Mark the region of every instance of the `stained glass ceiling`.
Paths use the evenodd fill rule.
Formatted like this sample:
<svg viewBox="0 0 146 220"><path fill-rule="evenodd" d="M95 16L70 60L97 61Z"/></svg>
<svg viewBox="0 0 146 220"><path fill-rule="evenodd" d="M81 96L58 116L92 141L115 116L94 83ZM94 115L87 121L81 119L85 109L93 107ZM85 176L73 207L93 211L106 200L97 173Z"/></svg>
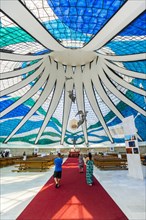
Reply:
<svg viewBox="0 0 146 220"><path fill-rule="evenodd" d="M55 145L60 144L64 146L72 146L73 144L91 146L97 144L124 143L124 135L122 125L122 120L126 117L133 115L137 130L137 134L139 141L146 141L146 60L146 22L145 1L125 0L37 0L1 0L0 24L1 26L0 52L1 64L1 103L0 107L1 115L1 127L0 142L9 143L24 142L41 146L48 145Z"/></svg>

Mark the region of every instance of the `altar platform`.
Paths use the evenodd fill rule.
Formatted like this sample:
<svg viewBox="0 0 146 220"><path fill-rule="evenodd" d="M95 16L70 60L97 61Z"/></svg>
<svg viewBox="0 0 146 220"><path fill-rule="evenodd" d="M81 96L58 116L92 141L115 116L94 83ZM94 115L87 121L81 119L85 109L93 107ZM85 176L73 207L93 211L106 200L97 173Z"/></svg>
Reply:
<svg viewBox="0 0 146 220"><path fill-rule="evenodd" d="M70 151L68 156L71 157L79 157L80 151Z"/></svg>

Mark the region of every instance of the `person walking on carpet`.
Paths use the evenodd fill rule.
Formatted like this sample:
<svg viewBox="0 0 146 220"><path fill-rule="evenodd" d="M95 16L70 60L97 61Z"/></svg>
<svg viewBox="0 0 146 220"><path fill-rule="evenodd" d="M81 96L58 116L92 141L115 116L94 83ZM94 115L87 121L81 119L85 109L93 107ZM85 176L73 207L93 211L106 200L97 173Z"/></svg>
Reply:
<svg viewBox="0 0 146 220"><path fill-rule="evenodd" d="M89 151L88 157L86 159L86 181L88 185L92 186L93 182L93 166L94 164L92 159L92 155Z"/></svg>
<svg viewBox="0 0 146 220"><path fill-rule="evenodd" d="M83 155L81 154L80 153L78 161L79 171L81 173L83 173L84 168L84 164Z"/></svg>
<svg viewBox="0 0 146 220"><path fill-rule="evenodd" d="M54 175L53 175L55 183L55 187L58 188L59 188L60 184L60 182L62 175L62 166L63 160L60 153L58 153L56 158L54 160L55 167L54 171Z"/></svg>

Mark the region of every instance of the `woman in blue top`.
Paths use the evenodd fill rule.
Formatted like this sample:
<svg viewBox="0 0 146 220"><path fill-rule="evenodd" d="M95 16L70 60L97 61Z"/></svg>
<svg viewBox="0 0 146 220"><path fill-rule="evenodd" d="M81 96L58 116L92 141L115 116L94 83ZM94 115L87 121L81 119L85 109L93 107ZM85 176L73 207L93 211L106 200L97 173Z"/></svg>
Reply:
<svg viewBox="0 0 146 220"><path fill-rule="evenodd" d="M88 185L92 186L93 182L93 166L94 164L92 159L92 155L93 154L89 153L87 158L86 159L86 181Z"/></svg>
<svg viewBox="0 0 146 220"><path fill-rule="evenodd" d="M57 156L58 156L58 157L54 159L55 168L53 178L54 176L55 186L57 188L59 188L60 184L60 182L62 174L62 168L63 158L62 160L61 155L59 152Z"/></svg>

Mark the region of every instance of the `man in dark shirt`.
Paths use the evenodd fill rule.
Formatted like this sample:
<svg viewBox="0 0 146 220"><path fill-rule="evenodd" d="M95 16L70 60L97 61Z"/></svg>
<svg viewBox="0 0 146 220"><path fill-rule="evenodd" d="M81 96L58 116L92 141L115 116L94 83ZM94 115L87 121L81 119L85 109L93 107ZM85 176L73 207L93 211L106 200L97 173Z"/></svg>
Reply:
<svg viewBox="0 0 146 220"><path fill-rule="evenodd" d="M55 168L54 173L53 177L54 175L55 187L58 188L59 188L60 184L60 182L62 174L62 166L63 160L60 153L59 152L57 156L54 160Z"/></svg>

